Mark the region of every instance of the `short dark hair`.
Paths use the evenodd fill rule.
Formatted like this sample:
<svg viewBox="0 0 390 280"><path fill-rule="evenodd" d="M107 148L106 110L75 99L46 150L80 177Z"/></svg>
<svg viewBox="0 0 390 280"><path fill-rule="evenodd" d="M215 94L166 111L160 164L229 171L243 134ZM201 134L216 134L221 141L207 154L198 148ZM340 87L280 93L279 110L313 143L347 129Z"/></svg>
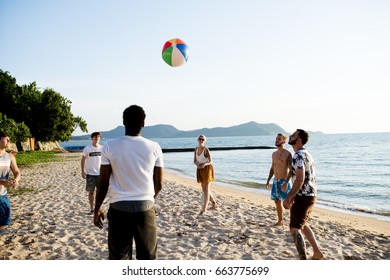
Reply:
<svg viewBox="0 0 390 280"><path fill-rule="evenodd" d="M94 138L96 136L101 136L101 133L99 132L94 132L91 134L91 138Z"/></svg>
<svg viewBox="0 0 390 280"><path fill-rule="evenodd" d="M302 144L304 145L308 142L309 138L309 136L308 132L302 129L297 129L298 135L298 137L302 140Z"/></svg>
<svg viewBox="0 0 390 280"><path fill-rule="evenodd" d="M130 106L124 110L123 115L123 123L125 127L127 136L128 135L135 135L139 133L144 126L146 115L142 107L141 107L137 105L132 105Z"/></svg>
<svg viewBox="0 0 390 280"><path fill-rule="evenodd" d="M1 131L0 132L0 138L6 137L10 137L9 134L5 133L7 132Z"/></svg>
<svg viewBox="0 0 390 280"><path fill-rule="evenodd" d="M278 133L277 136L281 136L283 140L284 145L285 144L287 139L287 136L281 133Z"/></svg>

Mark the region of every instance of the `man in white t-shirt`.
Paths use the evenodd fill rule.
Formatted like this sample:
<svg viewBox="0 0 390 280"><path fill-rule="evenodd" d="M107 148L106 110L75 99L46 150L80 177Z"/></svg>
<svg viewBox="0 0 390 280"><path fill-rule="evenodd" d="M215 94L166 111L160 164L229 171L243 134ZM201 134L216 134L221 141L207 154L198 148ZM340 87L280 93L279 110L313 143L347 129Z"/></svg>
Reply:
<svg viewBox="0 0 390 280"><path fill-rule="evenodd" d="M92 143L84 148L83 151L81 161L81 166L82 178L86 179L86 190L88 193L88 198L90 209L89 214L92 215L93 213L94 193L97 186L98 179L100 174L101 153L103 146L99 144L101 137L101 132L92 132L91 137Z"/></svg>
<svg viewBox="0 0 390 280"><path fill-rule="evenodd" d="M144 110L136 105L132 105L123 111L123 123L125 127L125 135L106 143L103 148L99 182L97 190L94 217L94 223L98 228L103 228L104 213L101 206L109 190L110 204L107 216L109 221L108 226L108 237L109 259L132 259L132 244L134 238L136 249L136 260L157 259L157 236L156 215L154 207L154 200L162 188L162 181L164 164L162 150L158 143L142 137L141 133L146 116Z"/></svg>

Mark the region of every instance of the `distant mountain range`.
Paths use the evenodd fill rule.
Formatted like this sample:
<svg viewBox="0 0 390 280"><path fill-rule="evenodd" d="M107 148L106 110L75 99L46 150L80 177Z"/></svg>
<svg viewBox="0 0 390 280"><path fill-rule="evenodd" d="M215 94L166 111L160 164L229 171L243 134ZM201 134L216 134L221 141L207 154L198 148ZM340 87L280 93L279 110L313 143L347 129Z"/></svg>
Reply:
<svg viewBox="0 0 390 280"><path fill-rule="evenodd" d="M287 132L284 129L277 125L272 123L268 124L261 124L254 121L229 127L204 128L195 130L185 131L179 130L171 125L162 124L144 127L142 131L142 136L149 138L189 138L196 137L200 134L204 134L208 137L235 136L250 136L271 135L275 135L278 133L283 133L287 136ZM116 138L125 134L125 130L124 126L119 126L114 129L107 131L101 131L102 135L102 138ZM79 136L72 136L71 140L79 140L90 139L90 134Z"/></svg>

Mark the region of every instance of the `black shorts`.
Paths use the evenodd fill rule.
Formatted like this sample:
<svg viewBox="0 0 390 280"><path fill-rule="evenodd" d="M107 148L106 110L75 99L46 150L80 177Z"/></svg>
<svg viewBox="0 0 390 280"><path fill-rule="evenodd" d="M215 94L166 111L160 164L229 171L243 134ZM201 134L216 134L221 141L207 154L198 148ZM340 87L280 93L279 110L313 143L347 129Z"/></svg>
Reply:
<svg viewBox="0 0 390 280"><path fill-rule="evenodd" d="M316 198L315 196L296 196L293 204L290 211L290 228L292 228L303 229L312 210L313 209Z"/></svg>
<svg viewBox="0 0 390 280"><path fill-rule="evenodd" d="M157 236L156 215L154 207L152 209L142 212L136 212L134 213L121 211L110 207L107 215L109 224L108 235L109 259L112 260L123 260L132 259L132 250L133 252L132 244L134 238L136 250L136 259L141 260L153 260L157 258Z"/></svg>

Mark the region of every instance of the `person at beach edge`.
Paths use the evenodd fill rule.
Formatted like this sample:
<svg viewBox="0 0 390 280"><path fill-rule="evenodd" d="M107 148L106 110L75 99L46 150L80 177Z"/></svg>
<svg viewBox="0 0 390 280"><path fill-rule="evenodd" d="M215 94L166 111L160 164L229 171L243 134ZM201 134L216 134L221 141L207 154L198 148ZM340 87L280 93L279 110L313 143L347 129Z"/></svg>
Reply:
<svg viewBox="0 0 390 280"><path fill-rule="evenodd" d="M90 209L89 214L93 214L94 210L93 206L94 200L94 195L100 173L101 153L103 146L99 144L101 137L101 132L92 132L91 137L92 143L84 148L82 154L81 162L81 166L82 178L86 179L86 190L88 193L88 198Z"/></svg>
<svg viewBox="0 0 390 280"><path fill-rule="evenodd" d="M276 137L275 141L275 145L278 149L272 155L272 164L270 169L268 178L266 184L266 188L270 190L270 180L274 177L272 185L271 194L271 198L275 203L277 214L278 219L275 225L279 226L283 225L283 211L282 202L286 197L288 193L291 189L291 184L289 181L289 175L291 167L292 157L291 153L286 149L284 147L287 137L279 132Z"/></svg>
<svg viewBox="0 0 390 280"><path fill-rule="evenodd" d="M304 145L308 142L309 136L308 132L298 128L289 138L289 143L293 148L295 153L292 162L291 174L293 183L292 188L283 203L284 209L290 209L290 231L293 237L300 259L307 260L305 242L303 236L304 235L312 247L314 253L312 259L317 260L325 258L320 250L314 234L307 221L316 201L317 194L317 190L315 178L315 168L313 159L311 155L306 149Z"/></svg>
<svg viewBox="0 0 390 280"><path fill-rule="evenodd" d="M198 146L194 152L194 159L193 161L197 168L197 182L201 184L204 195L204 201L200 215L206 213L209 202L211 202L212 206L211 209L217 209L217 204L214 197L211 193L210 188L210 182L214 181L214 172L211 155L209 149L205 146L206 140L206 135L198 135Z"/></svg>
<svg viewBox="0 0 390 280"><path fill-rule="evenodd" d="M141 131L144 126L146 116L143 108L136 105L132 105L123 111L123 123L125 127L125 135L105 143L102 152L102 159L94 212L94 223L98 228L103 228L104 213L101 207L110 187L109 193L110 203L107 215L108 221L108 247L110 260L132 259L132 245L134 239L136 250L136 259L141 260L157 259L157 235L156 214L154 204L155 200L162 188L163 172L164 166L162 149L158 143L147 139L141 136Z"/></svg>
<svg viewBox="0 0 390 280"><path fill-rule="evenodd" d="M8 134L0 130L0 229L11 224L11 205L7 193L7 189L12 188L17 188L21 175L18 167L16 161L15 157L12 153L8 153L6 150L10 142L10 138ZM11 170L13 175L13 179L9 179L9 177Z"/></svg>

